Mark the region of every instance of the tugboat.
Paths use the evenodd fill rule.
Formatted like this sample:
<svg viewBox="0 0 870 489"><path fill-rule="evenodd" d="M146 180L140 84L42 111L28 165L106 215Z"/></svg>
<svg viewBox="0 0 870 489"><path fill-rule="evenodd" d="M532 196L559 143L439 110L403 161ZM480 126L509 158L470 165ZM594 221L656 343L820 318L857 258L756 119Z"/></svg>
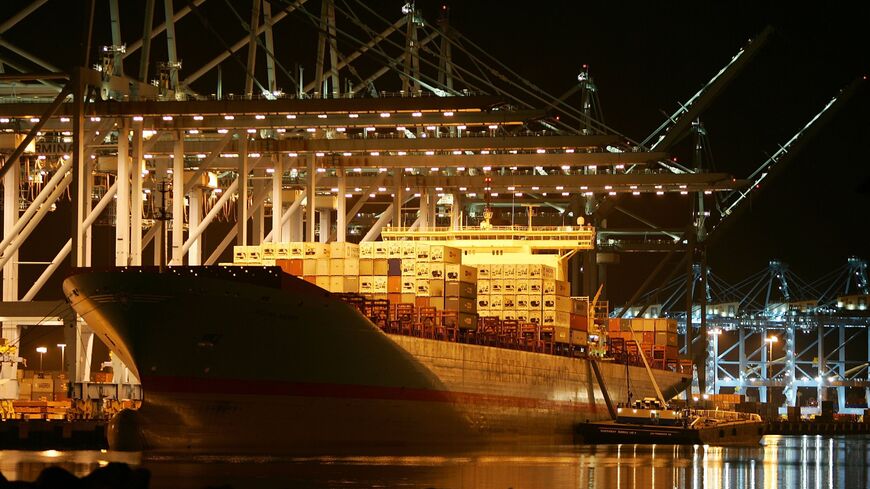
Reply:
<svg viewBox="0 0 870 489"><path fill-rule="evenodd" d="M759 415L755 414L718 410L672 409L664 402L655 398L645 398L629 404L620 404L617 408L617 415L615 420L578 423L575 433L579 441L586 443L615 444L690 444L713 445L758 445L764 433L763 424Z"/></svg>
<svg viewBox="0 0 870 489"><path fill-rule="evenodd" d="M598 382L613 419L601 421L588 420L575 426L575 441L583 443L609 444L685 444L720 445L758 445L764 433L764 426L759 415L755 414L720 410L684 409L672 409L665 399L642 349L637 349L657 397L647 397L631 402L630 377L626 377L629 402L619 404L613 410L603 376L597 375ZM597 374L598 364L592 361L593 371Z"/></svg>

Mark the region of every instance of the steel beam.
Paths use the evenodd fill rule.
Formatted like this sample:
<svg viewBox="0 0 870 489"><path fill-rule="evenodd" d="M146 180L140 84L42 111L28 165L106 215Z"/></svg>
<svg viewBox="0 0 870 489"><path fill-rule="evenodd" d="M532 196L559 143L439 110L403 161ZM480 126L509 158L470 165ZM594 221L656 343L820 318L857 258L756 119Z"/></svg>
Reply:
<svg viewBox="0 0 870 489"><path fill-rule="evenodd" d="M315 230L315 226L316 190L317 181L316 170L316 159L312 156L308 156L306 162L307 166L306 183L306 231L305 242L314 242Z"/></svg>
<svg viewBox="0 0 870 489"><path fill-rule="evenodd" d="M372 241L380 235L381 231L393 218L393 210L394 204L390 203L386 210L382 212L377 220L362 239L361 242L367 242Z"/></svg>
<svg viewBox="0 0 870 489"><path fill-rule="evenodd" d="M225 51L204 65L186 78L182 82L184 86L189 86L223 61L250 42L252 36L247 36L234 44L229 48L229 52ZM306 0L297 0L272 17L272 26L285 17L294 10L308 1ZM260 25L255 31L257 36L263 33L266 29L266 25Z"/></svg>
<svg viewBox="0 0 870 489"><path fill-rule="evenodd" d="M343 169L339 169L337 172L337 180L338 180L336 200L336 241L345 243L346 239L347 227L348 221L346 213L347 212L346 205L347 200L346 197L347 192L346 183L346 176Z"/></svg>
<svg viewBox="0 0 870 489"><path fill-rule="evenodd" d="M176 40L174 18L174 13L173 0L164 0L165 20L167 39L167 55L170 72L170 89L177 93L179 91L178 80L178 71L175 67L178 61L176 51ZM152 29L149 26L149 31Z"/></svg>
<svg viewBox="0 0 870 489"><path fill-rule="evenodd" d="M132 161L130 174L131 178L130 218L130 249L129 264L133 266L142 266L142 261L143 244L142 233L143 197L143 182L142 165L144 160L143 141L143 130L141 121L134 121L132 137Z"/></svg>
<svg viewBox="0 0 870 489"><path fill-rule="evenodd" d="M183 7L177 11L175 13L172 18L172 22L177 23L192 10L192 6L195 7L201 5L206 0L191 0ZM140 39L128 45L125 52L122 57L125 59L141 48L144 43L144 39ZM150 32L150 36L148 42L163 32L167 27L166 21L153 28Z"/></svg>
<svg viewBox="0 0 870 489"><path fill-rule="evenodd" d="M145 0L145 9L143 17L144 26L143 29L143 37L142 50L140 58L139 77L139 81L147 83L148 71L150 60L150 50L152 35L155 0Z"/></svg>
<svg viewBox="0 0 870 489"><path fill-rule="evenodd" d="M283 196L283 186L284 160L279 154L274 159L272 178L272 190L271 194L272 206L272 222L270 235L274 237L274 242L283 242L284 238L282 222L283 209L284 205ZM267 237L263 238L263 242L267 242ZM268 5L268 0L265 5Z"/></svg>
<svg viewBox="0 0 870 489"><path fill-rule="evenodd" d="M185 205L184 201L186 193L184 190L184 141L182 132L178 132L175 143L175 153L173 158L172 189L172 248L171 259L174 264L183 264L183 254L180 253L185 240L184 237L184 213Z"/></svg>

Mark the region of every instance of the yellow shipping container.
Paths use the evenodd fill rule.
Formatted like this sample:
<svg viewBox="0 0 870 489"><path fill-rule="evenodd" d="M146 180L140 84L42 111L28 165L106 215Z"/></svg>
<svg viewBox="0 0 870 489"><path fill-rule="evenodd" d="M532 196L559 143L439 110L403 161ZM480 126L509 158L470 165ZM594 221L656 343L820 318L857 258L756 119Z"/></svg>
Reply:
<svg viewBox="0 0 870 489"><path fill-rule="evenodd" d="M416 278L414 277L402 276L401 280L402 284L401 293L405 294L409 293L413 294L416 293Z"/></svg>
<svg viewBox="0 0 870 489"><path fill-rule="evenodd" d="M377 259L384 259L388 258L389 253L388 248L388 243L380 241L375 241L373 247L372 258Z"/></svg>
<svg viewBox="0 0 870 489"><path fill-rule="evenodd" d="M327 273L327 275L320 275L316 276L315 280L315 284L319 287L326 290L330 290L330 277Z"/></svg>
<svg viewBox="0 0 870 489"><path fill-rule="evenodd" d="M516 268L514 264L502 264L502 279L513 281L516 276Z"/></svg>
<svg viewBox="0 0 870 489"><path fill-rule="evenodd" d="M425 262L417 261L415 265L415 276L419 279L427 279L431 278L431 263Z"/></svg>
<svg viewBox="0 0 870 489"><path fill-rule="evenodd" d="M459 281L471 283L476 283L478 273L476 268L471 266L458 264L447 264L445 267L446 279L452 281Z"/></svg>
<svg viewBox="0 0 870 489"><path fill-rule="evenodd" d="M503 264L490 264L489 267L489 271L490 279L503 279Z"/></svg>
<svg viewBox="0 0 870 489"><path fill-rule="evenodd" d="M374 258L374 242L363 242L359 244L359 258L365 258L369 259Z"/></svg>
<svg viewBox="0 0 870 489"><path fill-rule="evenodd" d="M359 276L359 292L363 294L374 294L374 276L369 275L367 276Z"/></svg>
<svg viewBox="0 0 870 489"><path fill-rule="evenodd" d="M259 246L262 260L275 260L277 257L277 245L274 243L261 243Z"/></svg>
<svg viewBox="0 0 870 489"><path fill-rule="evenodd" d="M415 249L416 257L418 261L429 261L430 254L429 249L430 249L430 245L426 243L421 243L417 242L419 243L415 243Z"/></svg>
<svg viewBox="0 0 870 489"><path fill-rule="evenodd" d="M388 259L384 258L375 258L373 262L373 275L377 276L381 275L385 276L388 275L389 265Z"/></svg>
<svg viewBox="0 0 870 489"><path fill-rule="evenodd" d="M445 264L438 262L434 262L429 264L430 274L430 278L435 279L443 280L445 277Z"/></svg>
<svg viewBox="0 0 870 489"><path fill-rule="evenodd" d="M525 278L518 278L515 280L516 284L516 290L517 294L525 294L529 292L529 279Z"/></svg>
<svg viewBox="0 0 870 489"><path fill-rule="evenodd" d="M506 310L516 310L516 296L513 294L502 294L502 308Z"/></svg>
<svg viewBox="0 0 870 489"><path fill-rule="evenodd" d="M401 261L401 275L403 276L412 277L416 276L416 260L412 258L403 258Z"/></svg>
<svg viewBox="0 0 870 489"><path fill-rule="evenodd" d="M293 258L290 253L289 243L277 243L275 251L275 260L282 259L289 259ZM299 258L302 258L301 254Z"/></svg>
<svg viewBox="0 0 870 489"><path fill-rule="evenodd" d="M316 264L315 275L322 276L326 276L330 275L330 258L316 258Z"/></svg>
<svg viewBox="0 0 870 489"><path fill-rule="evenodd" d="M329 252L329 248L328 244L324 243L315 243L305 242L304 245L304 252L306 258L312 258L321 259L330 257Z"/></svg>
<svg viewBox="0 0 870 489"><path fill-rule="evenodd" d="M361 258L359 261L359 275L374 275L374 260L369 258Z"/></svg>
<svg viewBox="0 0 870 489"><path fill-rule="evenodd" d="M529 264L515 264L515 277L518 279L525 279L529 278Z"/></svg>
<svg viewBox="0 0 870 489"><path fill-rule="evenodd" d="M396 241L388 241L387 244L387 258L402 258L402 242Z"/></svg>
<svg viewBox="0 0 870 489"><path fill-rule="evenodd" d="M457 264L461 263L461 249L451 247L443 245L430 245L429 254L429 261L447 264Z"/></svg>
<svg viewBox="0 0 870 489"><path fill-rule="evenodd" d="M388 293L388 280L386 275L373 275L373 294L384 294Z"/></svg>
<svg viewBox="0 0 870 489"><path fill-rule="evenodd" d="M290 256L291 259L300 259L305 258L305 248L303 242L292 242L288 244Z"/></svg>
<svg viewBox="0 0 870 489"><path fill-rule="evenodd" d="M516 297L516 308L519 310L528 310L530 306L529 305L529 296L525 294L518 294L514 297Z"/></svg>
<svg viewBox="0 0 870 489"><path fill-rule="evenodd" d="M401 243L401 256L404 259L416 260L416 243L412 241L405 241Z"/></svg>
<svg viewBox="0 0 870 489"><path fill-rule="evenodd" d="M477 264L478 276L478 280L485 280L492 279L491 270L491 265L487 264Z"/></svg>
<svg viewBox="0 0 870 489"><path fill-rule="evenodd" d="M490 292L490 280L486 279L478 280L476 284L477 292L478 295L488 295Z"/></svg>
<svg viewBox="0 0 870 489"><path fill-rule="evenodd" d="M349 242L330 242L330 258L353 258L358 259L360 256L360 252L359 245Z"/></svg>

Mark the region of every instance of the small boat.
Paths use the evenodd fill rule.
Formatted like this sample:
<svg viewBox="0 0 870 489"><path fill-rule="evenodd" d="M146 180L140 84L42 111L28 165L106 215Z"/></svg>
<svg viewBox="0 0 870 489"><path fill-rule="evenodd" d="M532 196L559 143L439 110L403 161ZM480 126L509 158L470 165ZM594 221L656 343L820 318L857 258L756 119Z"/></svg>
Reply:
<svg viewBox="0 0 870 489"><path fill-rule="evenodd" d="M764 426L759 415L755 414L719 410L673 409L657 398L645 398L629 404L620 404L617 408L616 420L598 421L587 421L576 425L575 438L584 443L613 444L703 444L712 445L758 445L764 433Z"/></svg>

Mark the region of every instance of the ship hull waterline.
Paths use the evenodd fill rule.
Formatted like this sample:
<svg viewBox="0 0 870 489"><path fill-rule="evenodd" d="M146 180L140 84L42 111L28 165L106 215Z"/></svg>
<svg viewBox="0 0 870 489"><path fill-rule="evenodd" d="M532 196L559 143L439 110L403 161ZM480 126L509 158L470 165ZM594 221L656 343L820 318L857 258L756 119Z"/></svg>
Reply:
<svg viewBox="0 0 870 489"><path fill-rule="evenodd" d="M253 452L313 454L454 450L460 447L573 442L575 424L610 417L588 360L493 347L386 334L354 308L324 290L270 267L175 267L161 273L155 269L130 267L104 270L78 270L64 281L64 289L77 313L142 382L144 399L138 412L124 412L110 423L109 436L112 449L211 452ZM611 399L625 399L629 383L634 396L654 396L654 389L644 368L601 362L600 367ZM688 379L674 372L655 371L660 388L673 395L686 387Z"/></svg>

